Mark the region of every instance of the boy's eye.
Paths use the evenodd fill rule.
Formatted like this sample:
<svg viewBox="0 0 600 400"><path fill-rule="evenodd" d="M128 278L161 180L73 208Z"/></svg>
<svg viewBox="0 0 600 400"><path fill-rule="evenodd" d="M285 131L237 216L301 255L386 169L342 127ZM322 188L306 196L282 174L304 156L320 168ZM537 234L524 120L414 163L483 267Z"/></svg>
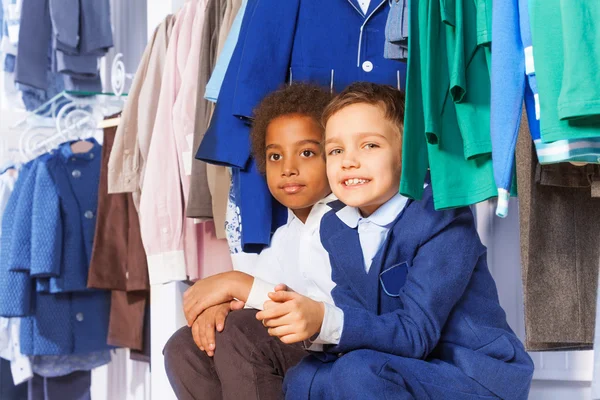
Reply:
<svg viewBox="0 0 600 400"><path fill-rule="evenodd" d="M308 158L314 156L316 153L313 151L309 150L305 150L301 152L302 157Z"/></svg>
<svg viewBox="0 0 600 400"><path fill-rule="evenodd" d="M268 159L270 160L268 161L279 161L281 159L281 155L276 153L269 155Z"/></svg>
<svg viewBox="0 0 600 400"><path fill-rule="evenodd" d="M334 149L332 150L327 154L331 156L335 155L338 155L342 153L342 150L340 149Z"/></svg>
<svg viewBox="0 0 600 400"><path fill-rule="evenodd" d="M380 146L374 143L369 143L365 145L364 148L371 149L377 148Z"/></svg>

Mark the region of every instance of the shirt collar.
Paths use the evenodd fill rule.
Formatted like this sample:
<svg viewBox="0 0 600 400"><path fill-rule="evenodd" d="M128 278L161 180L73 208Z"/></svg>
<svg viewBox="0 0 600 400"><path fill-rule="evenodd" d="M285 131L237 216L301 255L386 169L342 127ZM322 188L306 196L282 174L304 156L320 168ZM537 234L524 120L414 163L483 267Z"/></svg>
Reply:
<svg viewBox="0 0 600 400"><path fill-rule="evenodd" d="M91 160L100 155L99 152L101 147L95 138L90 138L85 141L87 141L93 144L92 149L85 153L74 153L71 148L71 144L77 142L78 140L66 142L59 147L59 152L64 161L68 161L71 157L80 160Z"/></svg>
<svg viewBox="0 0 600 400"><path fill-rule="evenodd" d="M349 227L353 229L357 227L360 220L365 219L381 227L386 227L393 223L406 206L408 198L398 193L377 209L373 214L368 217L362 217L358 208L352 207L345 207L336 213L337 217Z"/></svg>
<svg viewBox="0 0 600 400"><path fill-rule="evenodd" d="M310 212L305 225L310 225L316 216L319 221L324 213L330 209L327 205L329 202L336 201L337 197L332 193L331 194L317 202L313 207ZM289 226L293 221L297 220L301 223L292 210L288 209L288 215L287 226ZM326 209L323 208L326 207Z"/></svg>

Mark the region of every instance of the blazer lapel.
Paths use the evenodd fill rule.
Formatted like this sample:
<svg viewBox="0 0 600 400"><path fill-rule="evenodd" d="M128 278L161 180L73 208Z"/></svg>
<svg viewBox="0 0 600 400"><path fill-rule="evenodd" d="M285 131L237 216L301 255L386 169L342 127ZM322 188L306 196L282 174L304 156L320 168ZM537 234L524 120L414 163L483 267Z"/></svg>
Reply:
<svg viewBox="0 0 600 400"><path fill-rule="evenodd" d="M336 251L331 254L336 265L341 270L349 285L366 308L370 308L366 294L368 285L367 275L364 269L364 262L358 232L344 225L344 227L335 235L330 238L329 242Z"/></svg>
<svg viewBox="0 0 600 400"><path fill-rule="evenodd" d="M405 260L400 260L396 259L398 255L393 251L392 247L395 240L395 230L397 225L402 218L407 208L411 205L412 201L410 198L404 208L396 218L392 225L385 241L376 255L373 260L369 271L368 286L366 289L366 299L370 304L375 305L376 309L375 312L379 313L380 274L384 271L384 267L391 267L393 264Z"/></svg>
<svg viewBox="0 0 600 400"><path fill-rule="evenodd" d="M366 17L361 8L358 2L358 0L346 0L356 11L362 18L364 18ZM385 1L387 0L383 0Z"/></svg>
<svg viewBox="0 0 600 400"><path fill-rule="evenodd" d="M386 3L389 1L387 0L371 0L368 10L365 17L369 18L381 7Z"/></svg>

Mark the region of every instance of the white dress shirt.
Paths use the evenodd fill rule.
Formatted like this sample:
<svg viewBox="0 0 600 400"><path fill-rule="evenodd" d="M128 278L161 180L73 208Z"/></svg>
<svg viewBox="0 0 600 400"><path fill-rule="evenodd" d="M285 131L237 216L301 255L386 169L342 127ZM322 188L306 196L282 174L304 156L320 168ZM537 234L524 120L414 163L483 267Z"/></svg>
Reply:
<svg viewBox="0 0 600 400"><path fill-rule="evenodd" d="M366 15L369 8L369 7L371 0L358 0L360 7L364 14Z"/></svg>
<svg viewBox="0 0 600 400"><path fill-rule="evenodd" d="M322 218L331 208L326 204L337 199L333 194L314 205L305 223L302 223L290 210L288 216L288 222L274 233L270 246L262 251L258 257L254 266L249 270L243 271L256 277L245 305L262 311L265 302L269 300L268 293L274 291L274 287L279 283L283 283L298 293L325 304L325 314L320 334L313 343L317 345L339 343L340 330L343 325L343 313L335 306L331 296L331 291L335 285L331 278L331 268L329 256L321 244L319 231ZM322 347L313 345L309 349L317 351Z"/></svg>
<svg viewBox="0 0 600 400"><path fill-rule="evenodd" d="M392 224L405 207L408 199L400 194L397 194L381 206L369 217L363 217L358 209L353 207L345 207L336 213L337 217L348 226L353 229L358 228L358 232L365 266L365 271L368 273L374 258L386 239Z"/></svg>

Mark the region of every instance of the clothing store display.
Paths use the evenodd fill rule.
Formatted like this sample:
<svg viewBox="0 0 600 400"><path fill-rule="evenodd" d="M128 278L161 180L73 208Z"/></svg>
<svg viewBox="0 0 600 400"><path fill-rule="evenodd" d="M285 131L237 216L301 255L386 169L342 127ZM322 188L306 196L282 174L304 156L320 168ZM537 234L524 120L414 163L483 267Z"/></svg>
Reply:
<svg viewBox="0 0 600 400"><path fill-rule="evenodd" d="M185 0L166 2L143 0L129 8L113 0L0 0L0 327L0 399L149 400L150 395L162 399L181 398L321 399L372 398L524 399L545 396L546 380L592 380L592 398L600 398L599 289L600 240L596 233L600 215L600 3L568 0ZM392 111L401 113L402 167L398 193L369 215L341 203L332 194L314 204L304 222L273 197L252 153L251 132L257 107L271 92L296 82L314 83L336 95L357 81L386 85L404 92L405 104ZM215 333L216 351L212 358L199 349L184 322L182 291L199 280L233 270L254 277L243 310L228 313L223 331ZM287 345L269 333L256 316L278 283L323 304L321 330L303 343ZM475 230L490 244L508 240L503 229L518 219L519 234L509 239L512 250L519 238L521 263L507 272L499 248L483 248ZM560 353L595 348L593 372L584 363L590 354ZM503 223L492 216L506 217L511 203L518 214ZM475 225L469 207L485 209ZM534 361L537 381L529 395ZM514 281L514 271L521 271L522 287ZM134 369L130 360L143 361L143 369Z"/></svg>
<svg viewBox="0 0 600 400"><path fill-rule="evenodd" d="M209 357L194 344L190 327L183 327L172 336L164 350L167 373L178 399L184 400L205 399L282 399L281 391L283 379L289 369L295 365L308 354L301 343L286 345L276 338L268 335L262 324L255 318L256 310L239 310L229 314L225 322L224 330L216 336L216 350L214 358ZM203 376L202 380L198 380L198 375Z"/></svg>

